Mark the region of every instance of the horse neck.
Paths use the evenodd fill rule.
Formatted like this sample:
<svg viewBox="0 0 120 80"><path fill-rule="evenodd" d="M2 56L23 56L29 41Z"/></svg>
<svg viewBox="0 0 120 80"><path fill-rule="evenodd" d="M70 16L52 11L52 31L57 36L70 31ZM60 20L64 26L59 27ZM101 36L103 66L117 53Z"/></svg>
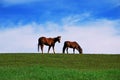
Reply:
<svg viewBox="0 0 120 80"><path fill-rule="evenodd" d="M76 48L80 53L81 48L78 44Z"/></svg>
<svg viewBox="0 0 120 80"><path fill-rule="evenodd" d="M52 39L54 40L54 44L55 43L57 42L57 38Z"/></svg>
<svg viewBox="0 0 120 80"><path fill-rule="evenodd" d="M82 53L82 49L79 45L78 48L79 53Z"/></svg>

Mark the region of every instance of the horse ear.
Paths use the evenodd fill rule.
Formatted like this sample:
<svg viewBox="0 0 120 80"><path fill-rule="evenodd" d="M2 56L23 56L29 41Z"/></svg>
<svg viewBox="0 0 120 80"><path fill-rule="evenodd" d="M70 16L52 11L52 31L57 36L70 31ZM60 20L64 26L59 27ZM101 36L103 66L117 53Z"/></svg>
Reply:
<svg viewBox="0 0 120 80"><path fill-rule="evenodd" d="M58 38L61 38L61 36L58 36Z"/></svg>

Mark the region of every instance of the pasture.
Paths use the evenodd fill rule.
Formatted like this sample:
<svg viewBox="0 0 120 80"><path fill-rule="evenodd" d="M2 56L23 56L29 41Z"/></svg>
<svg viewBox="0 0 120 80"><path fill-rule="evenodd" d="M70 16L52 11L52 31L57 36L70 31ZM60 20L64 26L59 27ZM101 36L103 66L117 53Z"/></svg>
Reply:
<svg viewBox="0 0 120 80"><path fill-rule="evenodd" d="M98 54L60 54L43 54L33 53L29 54L24 53L18 54L7 53L5 54L0 54L0 80L120 80L120 55L118 54L113 55L109 54L110 55Z"/></svg>

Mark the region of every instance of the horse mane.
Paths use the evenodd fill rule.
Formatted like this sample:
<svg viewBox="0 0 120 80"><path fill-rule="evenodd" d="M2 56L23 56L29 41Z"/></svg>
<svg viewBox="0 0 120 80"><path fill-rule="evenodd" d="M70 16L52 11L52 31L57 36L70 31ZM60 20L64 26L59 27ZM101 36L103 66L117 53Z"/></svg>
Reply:
<svg viewBox="0 0 120 80"><path fill-rule="evenodd" d="M56 41L58 41L58 39L61 39L61 36L56 36L58 37L52 38Z"/></svg>
<svg viewBox="0 0 120 80"><path fill-rule="evenodd" d="M61 38L61 36L57 36L56 38L55 36L55 40L57 38Z"/></svg>

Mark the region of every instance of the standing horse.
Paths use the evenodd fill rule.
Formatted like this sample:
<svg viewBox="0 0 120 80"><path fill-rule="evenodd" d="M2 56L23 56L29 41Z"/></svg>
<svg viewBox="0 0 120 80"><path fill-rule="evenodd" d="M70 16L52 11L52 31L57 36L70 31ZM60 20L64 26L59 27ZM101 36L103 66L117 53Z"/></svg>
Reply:
<svg viewBox="0 0 120 80"><path fill-rule="evenodd" d="M53 49L54 55L55 53L54 47L56 42L59 42L60 44L61 36L57 36L59 37L52 38L40 37L38 40L38 53L39 51L39 45L41 47L42 55L43 53L43 49L44 45L45 45L49 46L48 50L48 54L49 53L51 46Z"/></svg>
<svg viewBox="0 0 120 80"><path fill-rule="evenodd" d="M68 55L68 48L73 48L73 53L75 53L75 49L77 49L79 53L80 54L84 53L82 51L82 49L77 42L73 41L75 42L68 41L65 41L64 44L63 49L63 53L65 53L65 48L67 52Z"/></svg>

